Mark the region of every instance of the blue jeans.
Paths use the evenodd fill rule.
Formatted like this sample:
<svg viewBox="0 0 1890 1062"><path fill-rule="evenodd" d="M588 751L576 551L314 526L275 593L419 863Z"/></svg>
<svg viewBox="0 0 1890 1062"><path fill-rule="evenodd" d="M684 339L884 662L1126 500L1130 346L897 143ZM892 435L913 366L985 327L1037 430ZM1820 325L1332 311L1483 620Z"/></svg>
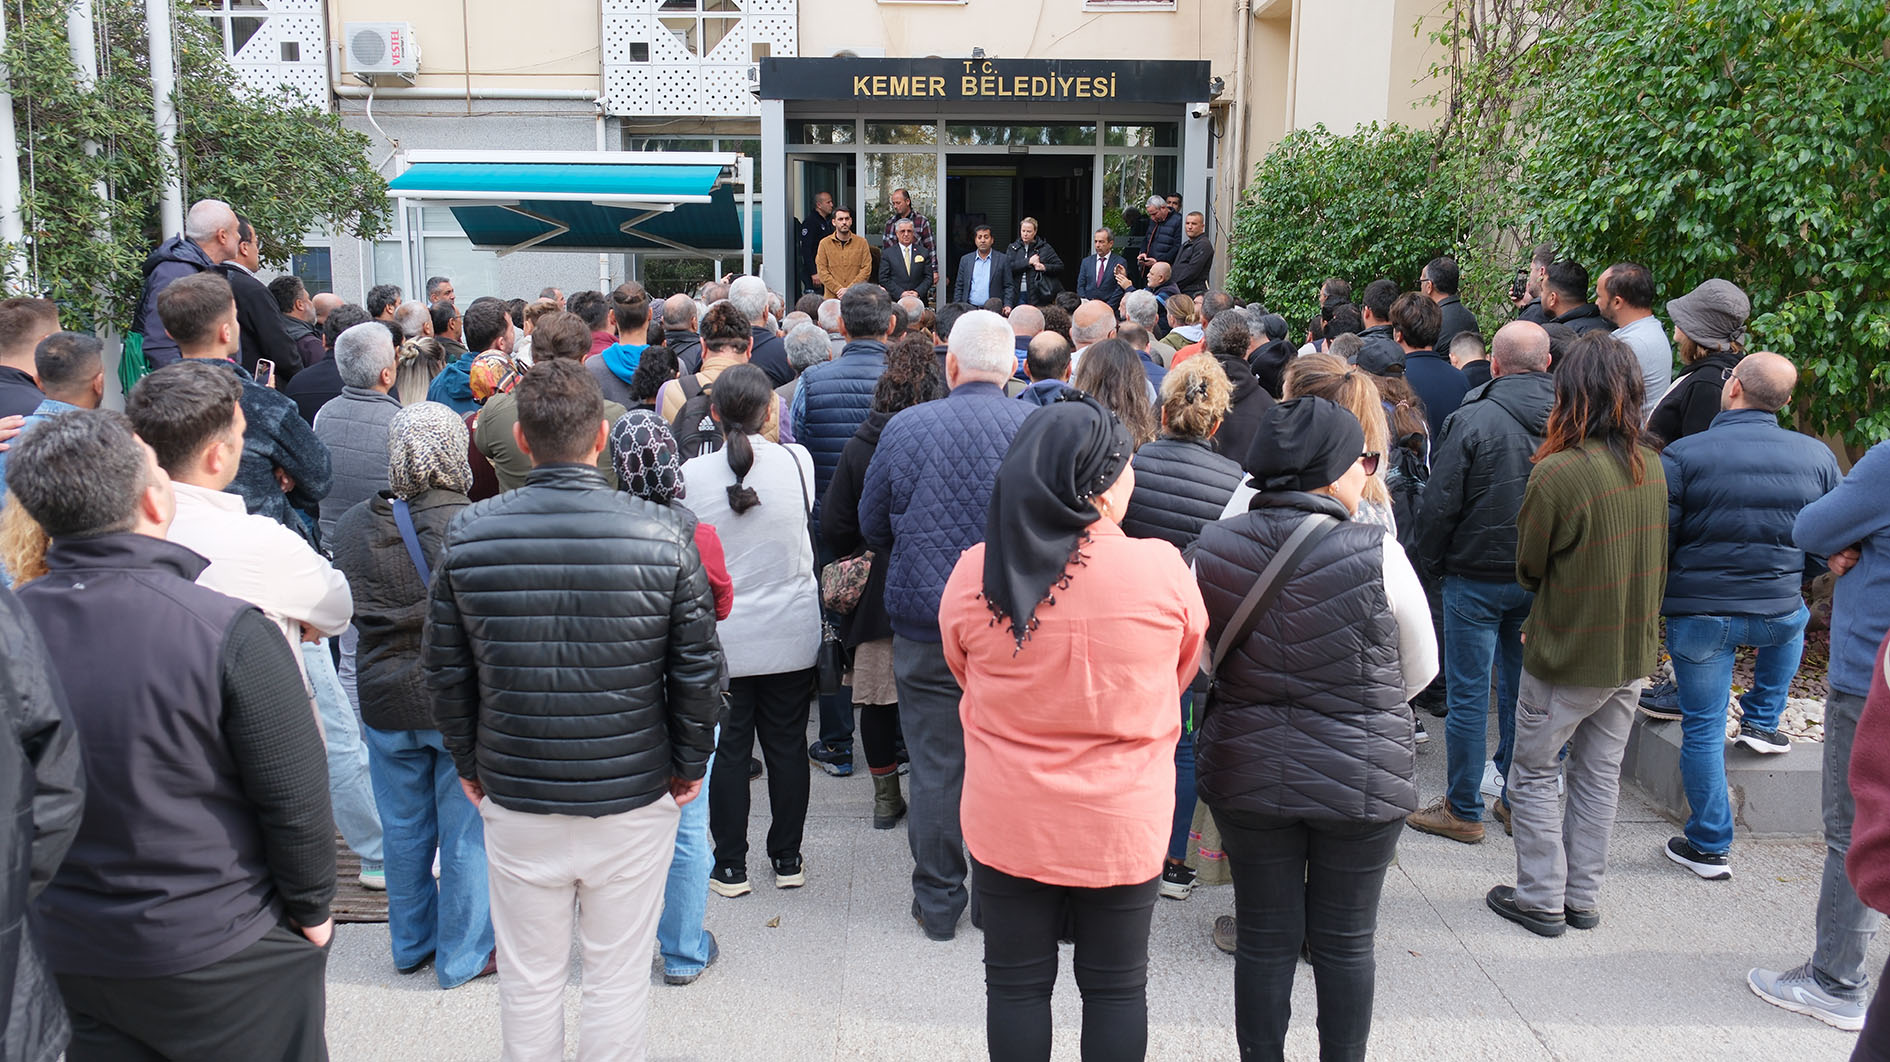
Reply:
<svg viewBox="0 0 1890 1062"><path fill-rule="evenodd" d="M1446 758L1448 800L1453 814L1469 822L1482 821L1483 809L1480 787L1487 748L1487 726L1492 670L1498 675L1497 715L1499 740L1494 762L1507 779L1514 744L1515 712L1523 655L1521 630L1533 603L1533 593L1512 582L1493 582L1453 576L1446 578L1442 592L1444 640L1444 670L1447 680Z"/></svg>
<svg viewBox="0 0 1890 1062"><path fill-rule="evenodd" d="M705 768L702 787L695 799L682 807L656 935L665 976L699 975L708 964L711 938L704 926L710 875L713 868L713 850L708 831L708 809L709 781L714 765L713 753Z"/></svg>
<svg viewBox="0 0 1890 1062"><path fill-rule="evenodd" d="M314 696L325 742L331 801L335 823L347 845L358 855L364 871L383 868L383 834L369 773L368 753L363 743L359 718L341 685L326 639L316 643L301 642L301 650Z"/></svg>
<svg viewBox="0 0 1890 1062"><path fill-rule="evenodd" d="M1790 613L1774 616L1668 616L1667 645L1673 662L1682 716L1681 769L1690 811L1684 830L1688 842L1703 853L1728 853L1733 839L1733 823L1725 773L1725 736L1728 702L1736 649L1743 644L1757 648L1753 686L1741 699L1745 722L1763 730L1776 730L1791 682L1800 665L1808 610L1802 603Z"/></svg>
<svg viewBox="0 0 1890 1062"><path fill-rule="evenodd" d="M1176 779L1175 806L1167 855L1168 859L1179 860L1185 859L1197 796L1195 780L1195 758L1194 735L1190 719L1193 690L1184 690L1181 699L1183 727L1175 753Z"/></svg>
<svg viewBox="0 0 1890 1062"><path fill-rule="evenodd" d="M466 797L453 762L437 730L383 730L366 728L370 772L385 831L387 892L393 960L398 968L412 968L433 954L436 978L442 988L453 988L478 976L494 949L483 825L478 808ZM440 855L440 875L436 883L430 867L436 846Z"/></svg>

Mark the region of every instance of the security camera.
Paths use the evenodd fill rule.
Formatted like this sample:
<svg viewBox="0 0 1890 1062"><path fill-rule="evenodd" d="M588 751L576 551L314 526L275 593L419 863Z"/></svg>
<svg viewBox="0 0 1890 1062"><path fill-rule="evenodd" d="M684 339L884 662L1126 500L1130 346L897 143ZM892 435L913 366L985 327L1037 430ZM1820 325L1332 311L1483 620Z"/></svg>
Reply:
<svg viewBox="0 0 1890 1062"><path fill-rule="evenodd" d="M759 97L761 88L761 82L758 64L751 64L746 69L746 87L749 94Z"/></svg>
<svg viewBox="0 0 1890 1062"><path fill-rule="evenodd" d="M1202 119L1207 118L1210 114L1210 106L1205 103L1197 103L1191 105L1189 111L1190 117L1194 119Z"/></svg>

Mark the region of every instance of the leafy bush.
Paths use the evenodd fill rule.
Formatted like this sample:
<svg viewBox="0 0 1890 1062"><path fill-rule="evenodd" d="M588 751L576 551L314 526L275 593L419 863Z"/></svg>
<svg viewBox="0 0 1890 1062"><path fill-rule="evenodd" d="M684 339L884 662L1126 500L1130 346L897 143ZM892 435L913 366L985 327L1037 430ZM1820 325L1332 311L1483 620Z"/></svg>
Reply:
<svg viewBox="0 0 1890 1062"><path fill-rule="evenodd" d="M1235 212L1226 286L1240 299L1260 301L1298 325L1314 315L1319 284L1330 275L1349 279L1358 291L1377 276L1389 276L1407 290L1415 290L1423 264L1457 246L1453 184L1434 169L1438 141L1433 133L1397 125L1372 124L1349 136L1337 136L1322 125L1288 134L1262 161Z"/></svg>
<svg viewBox="0 0 1890 1062"><path fill-rule="evenodd" d="M1598 272L1610 262L1633 259L1650 267L1663 302L1714 276L1730 279L1747 291L1755 308L1747 349L1776 349L1800 365L1800 423L1811 430L1839 434L1855 448L1890 434L1890 187L1890 7L1845 0L1596 0L1592 13L1542 41L1553 86L1522 122L1531 143L1524 168L1525 198L1564 251Z"/></svg>

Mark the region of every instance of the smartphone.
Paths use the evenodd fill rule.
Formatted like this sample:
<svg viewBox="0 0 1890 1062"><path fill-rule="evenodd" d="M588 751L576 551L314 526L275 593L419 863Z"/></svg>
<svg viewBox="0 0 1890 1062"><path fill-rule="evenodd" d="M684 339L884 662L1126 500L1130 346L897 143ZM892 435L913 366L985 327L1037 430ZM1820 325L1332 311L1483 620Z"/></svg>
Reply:
<svg viewBox="0 0 1890 1062"><path fill-rule="evenodd" d="M1520 301L1527 295L1527 283L1529 272L1529 266L1520 266L1517 270L1509 289L1509 296L1512 301Z"/></svg>
<svg viewBox="0 0 1890 1062"><path fill-rule="evenodd" d="M275 387L275 365L272 360L259 358L255 363L252 374L256 382L266 387Z"/></svg>

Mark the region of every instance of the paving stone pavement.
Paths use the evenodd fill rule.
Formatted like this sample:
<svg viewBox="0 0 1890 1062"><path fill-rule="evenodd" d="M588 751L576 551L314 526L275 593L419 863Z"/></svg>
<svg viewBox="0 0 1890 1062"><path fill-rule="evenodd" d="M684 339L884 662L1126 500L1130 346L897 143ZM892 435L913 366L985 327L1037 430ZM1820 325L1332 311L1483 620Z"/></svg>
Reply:
<svg viewBox="0 0 1890 1062"><path fill-rule="evenodd" d="M1670 863L1658 850L1677 830L1627 789L1613 840L1600 929L1546 941L1495 917L1482 903L1489 885L1513 881L1513 845L1494 824L1486 843L1472 847L1407 831L1384 892L1377 943L1378 973L1372 1060L1740 1060L1842 1062L1856 1037L1762 1003L1744 984L1749 966L1794 966L1808 957L1823 848L1817 841L1737 841L1731 882L1703 882ZM871 784L864 771L844 780L816 773L806 835L807 887L776 891L763 859L751 866L756 891L736 900L710 896L708 924L720 940L721 960L693 987L652 986L650 1057L654 1062L693 1060L978 1059L983 1055L982 935L965 921L952 943L928 943L908 917L910 861L903 828L876 832L870 825ZM499 1057L498 988L491 978L442 993L428 970L406 978L392 971L385 925L343 925L338 930L328 975L328 1035L336 1062L469 1062ZM1199 890L1185 903L1159 899L1151 931L1150 1060L1233 1059L1233 961L1207 941L1213 918L1232 911L1232 887ZM1077 1060L1081 1009L1065 947L1054 1007L1057 1060ZM1317 1058L1311 970L1300 965L1287 1058ZM1417 760L1424 801L1442 791L1444 751L1439 720ZM576 1051L576 978L567 991L567 1051ZM758 845L765 829L766 802L759 784L750 835ZM1880 938L1869 959L1873 976L1882 968L1889 943Z"/></svg>

